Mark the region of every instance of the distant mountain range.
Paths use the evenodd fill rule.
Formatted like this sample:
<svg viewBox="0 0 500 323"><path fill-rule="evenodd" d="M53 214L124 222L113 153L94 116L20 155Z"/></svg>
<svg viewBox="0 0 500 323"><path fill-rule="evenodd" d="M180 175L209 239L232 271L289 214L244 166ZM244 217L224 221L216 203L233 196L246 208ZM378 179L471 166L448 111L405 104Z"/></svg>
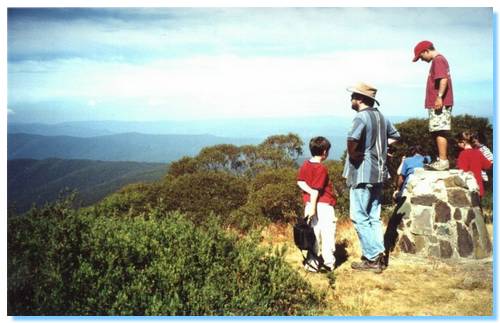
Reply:
<svg viewBox="0 0 500 323"><path fill-rule="evenodd" d="M334 145L329 158L339 159L346 148L346 135L352 123L352 117L340 117L326 116L322 117L225 119L211 120L131 122L125 121L87 121L52 124L30 123L8 123L9 158L72 158L110 160L124 160L154 162L169 162L185 155L192 156L197 154L202 147L222 143L239 145L246 144L258 144L270 135L293 133L298 134L304 142L304 158L309 156L308 142L310 138L320 135L327 137ZM408 117L389 117L393 123L404 121Z"/></svg>
<svg viewBox="0 0 500 323"><path fill-rule="evenodd" d="M107 161L166 162L176 161L184 156L196 156L203 147L225 143L239 145L259 143L258 140L239 138L227 138L208 135L154 135L134 133L118 134L94 137L46 136L27 134L8 134L8 160L25 158L38 159L54 158L69 159L83 159Z"/></svg>
<svg viewBox="0 0 500 323"><path fill-rule="evenodd" d="M110 162L83 160L72 160L50 159L42 160L21 159L17 160L8 160L7 165L7 196L9 208L15 208L20 213L27 211L34 204L40 206L47 202L54 202L63 190L78 190L78 199L84 206L93 204L109 194L128 184L140 182L149 182L161 179L167 172L167 164L156 163Z"/></svg>

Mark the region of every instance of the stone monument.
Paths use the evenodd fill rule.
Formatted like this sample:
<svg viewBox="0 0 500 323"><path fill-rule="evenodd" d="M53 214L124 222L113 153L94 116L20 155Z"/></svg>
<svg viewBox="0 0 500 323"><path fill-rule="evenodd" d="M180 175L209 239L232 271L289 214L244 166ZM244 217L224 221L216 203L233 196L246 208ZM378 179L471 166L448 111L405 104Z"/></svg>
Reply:
<svg viewBox="0 0 500 323"><path fill-rule="evenodd" d="M492 254L492 245L484 221L479 198L479 188L472 174L461 170L437 171L427 171L422 168L417 170L410 177L403 195L403 200L394 214L399 214L401 220L397 227L398 245L403 252L426 256L431 256L441 258L465 258L478 259L488 257Z"/></svg>

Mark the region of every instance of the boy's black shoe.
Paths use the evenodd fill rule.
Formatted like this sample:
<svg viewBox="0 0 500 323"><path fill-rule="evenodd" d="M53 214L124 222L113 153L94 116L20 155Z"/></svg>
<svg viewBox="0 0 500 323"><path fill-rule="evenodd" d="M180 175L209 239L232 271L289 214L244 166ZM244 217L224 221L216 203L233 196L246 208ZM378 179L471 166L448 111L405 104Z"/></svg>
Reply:
<svg viewBox="0 0 500 323"><path fill-rule="evenodd" d="M383 265L383 254L381 254L373 261L371 261L362 256L362 262L354 262L351 264L351 268L355 270L360 270L371 271L375 273L382 273L382 272L385 268Z"/></svg>

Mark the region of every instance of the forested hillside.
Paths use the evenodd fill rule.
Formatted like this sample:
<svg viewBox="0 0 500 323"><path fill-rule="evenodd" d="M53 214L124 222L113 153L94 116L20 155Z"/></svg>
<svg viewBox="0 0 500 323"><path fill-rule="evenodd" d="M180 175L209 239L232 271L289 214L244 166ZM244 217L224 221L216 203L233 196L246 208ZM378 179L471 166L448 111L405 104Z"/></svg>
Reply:
<svg viewBox="0 0 500 323"><path fill-rule="evenodd" d="M154 163L120 162L109 162L85 160L73 160L51 159L42 160L24 159L8 160L7 165L8 177L7 175L8 205L10 209L14 208L19 212L25 212L34 204L41 205L47 202L54 202L62 191L78 190L78 201L85 205L89 205L95 203L107 195L128 184L139 182L151 182L159 179L165 174L168 164Z"/></svg>

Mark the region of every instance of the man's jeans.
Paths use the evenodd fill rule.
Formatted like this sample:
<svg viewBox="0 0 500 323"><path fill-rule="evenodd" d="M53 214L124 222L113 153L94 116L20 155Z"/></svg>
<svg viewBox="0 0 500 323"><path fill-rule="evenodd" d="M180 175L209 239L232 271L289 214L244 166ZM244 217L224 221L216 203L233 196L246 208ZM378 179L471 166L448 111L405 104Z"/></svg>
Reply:
<svg viewBox="0 0 500 323"><path fill-rule="evenodd" d="M361 245L363 256L369 260L375 260L379 254L385 251L383 240L382 226L380 218L381 211L382 183L376 184L360 184L355 187L351 187L350 192L350 216L358 235Z"/></svg>

